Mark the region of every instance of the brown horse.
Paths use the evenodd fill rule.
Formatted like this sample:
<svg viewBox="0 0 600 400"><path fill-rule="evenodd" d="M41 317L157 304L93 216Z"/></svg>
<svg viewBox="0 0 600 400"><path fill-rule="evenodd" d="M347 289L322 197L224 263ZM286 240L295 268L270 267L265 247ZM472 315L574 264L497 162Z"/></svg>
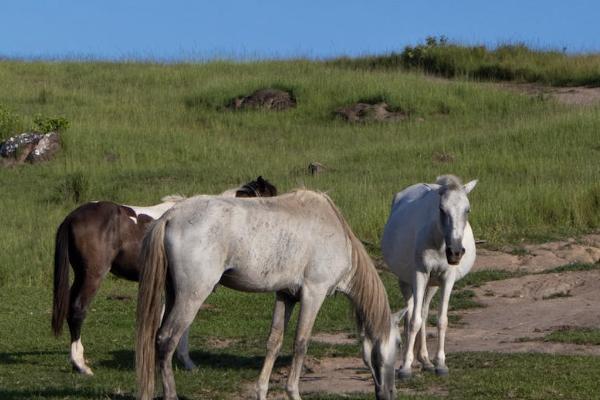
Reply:
<svg viewBox="0 0 600 400"><path fill-rule="evenodd" d="M75 370L83 374L92 375L92 371L86 363L83 354L84 350L81 340L81 329L88 308L103 280L109 271L117 276L133 281L139 281L140 271L137 261L143 237L149 223L160 216L184 197L172 196L161 199L163 203L149 207L128 206L104 201L87 203L72 211L64 220L59 227L56 234L54 268L54 284L52 330L56 336L60 335L66 317L71 337L71 347L70 358ZM259 176L256 180L221 194L228 197L271 197L277 195L277 188ZM189 356L187 346L187 334L182 339L178 348L178 357L187 369L195 367ZM74 279L69 291L69 263L74 270Z"/></svg>

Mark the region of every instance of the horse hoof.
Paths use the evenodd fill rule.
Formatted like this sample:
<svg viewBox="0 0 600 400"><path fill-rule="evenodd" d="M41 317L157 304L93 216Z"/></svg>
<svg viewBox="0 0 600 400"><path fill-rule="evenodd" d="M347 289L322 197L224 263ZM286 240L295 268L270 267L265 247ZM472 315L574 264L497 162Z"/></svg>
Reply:
<svg viewBox="0 0 600 400"><path fill-rule="evenodd" d="M435 368L435 372L437 376L448 376L449 374L449 369L445 366L441 366L443 367L437 367Z"/></svg>
<svg viewBox="0 0 600 400"><path fill-rule="evenodd" d="M79 373L80 374L88 376L93 376L94 374L92 370L87 366L81 366L73 365L73 370Z"/></svg>
<svg viewBox="0 0 600 400"><path fill-rule="evenodd" d="M423 364L422 367L422 371L429 372L427 373L432 373L436 371L436 368L433 364L429 363L427 364Z"/></svg>
<svg viewBox="0 0 600 400"><path fill-rule="evenodd" d="M398 369L396 373L396 375L398 379L403 381L408 380L412 377L412 373L411 371L407 371L402 369Z"/></svg>
<svg viewBox="0 0 600 400"><path fill-rule="evenodd" d="M191 362L187 362L183 363L183 369L187 371L191 371L197 368L197 367L194 363L190 361Z"/></svg>

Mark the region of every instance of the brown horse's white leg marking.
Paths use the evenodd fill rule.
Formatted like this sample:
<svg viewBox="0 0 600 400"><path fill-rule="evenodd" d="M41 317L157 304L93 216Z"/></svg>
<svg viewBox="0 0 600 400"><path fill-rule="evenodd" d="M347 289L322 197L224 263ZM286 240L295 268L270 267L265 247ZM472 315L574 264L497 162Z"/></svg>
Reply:
<svg viewBox="0 0 600 400"><path fill-rule="evenodd" d="M73 365L79 372L88 375L93 375L92 370L86 365L84 357L84 348L81 342L81 338L71 343L71 349L70 358Z"/></svg>

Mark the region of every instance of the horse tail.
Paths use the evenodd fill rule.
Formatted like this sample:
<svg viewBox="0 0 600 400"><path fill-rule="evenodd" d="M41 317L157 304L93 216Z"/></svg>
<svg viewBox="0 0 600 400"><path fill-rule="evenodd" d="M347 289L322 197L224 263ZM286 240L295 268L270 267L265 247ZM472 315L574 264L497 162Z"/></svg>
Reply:
<svg viewBox="0 0 600 400"><path fill-rule="evenodd" d="M53 302L52 329L55 336L60 336L64 322L68 311L69 295L69 229L70 225L66 220L61 223L57 231L55 242L54 267Z"/></svg>
<svg viewBox="0 0 600 400"><path fill-rule="evenodd" d="M164 290L167 270L167 264L164 246L164 238L166 221L164 218L158 220L151 225L143 241L139 259L139 264L141 268L136 317L136 371L139 394L138 395L141 400L148 400L153 399L155 374L155 337L160 325L162 304L161 296Z"/></svg>

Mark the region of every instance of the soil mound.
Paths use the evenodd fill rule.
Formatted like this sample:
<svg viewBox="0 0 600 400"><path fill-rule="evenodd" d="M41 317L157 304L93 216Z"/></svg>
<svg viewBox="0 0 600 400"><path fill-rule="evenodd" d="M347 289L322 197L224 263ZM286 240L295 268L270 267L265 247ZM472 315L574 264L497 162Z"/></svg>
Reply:
<svg viewBox="0 0 600 400"><path fill-rule="evenodd" d="M408 114L398 110L393 110L387 103L383 102L372 104L360 102L349 106L339 108L335 111L335 115L340 117L349 122L361 122L384 121L400 121L408 118Z"/></svg>
<svg viewBox="0 0 600 400"><path fill-rule="evenodd" d="M229 108L234 110L251 109L260 109L280 111L295 107L296 105L296 100L292 94L286 91L270 88L266 88L258 90L247 96L235 98L229 103Z"/></svg>

